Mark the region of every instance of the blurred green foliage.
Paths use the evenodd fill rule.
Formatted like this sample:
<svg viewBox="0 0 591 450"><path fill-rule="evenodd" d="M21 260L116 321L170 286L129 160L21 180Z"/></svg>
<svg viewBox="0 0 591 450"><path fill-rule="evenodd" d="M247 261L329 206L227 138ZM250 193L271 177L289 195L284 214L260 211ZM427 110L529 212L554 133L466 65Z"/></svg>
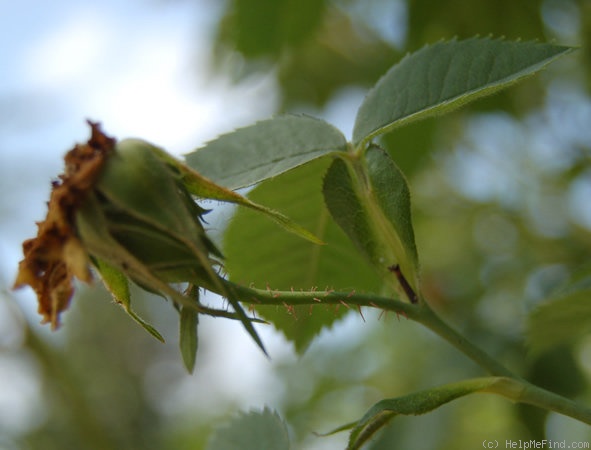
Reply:
<svg viewBox="0 0 591 450"><path fill-rule="evenodd" d="M581 50L534 79L444 118L430 119L390 133L382 142L409 178L414 204L413 212L425 294L436 309L457 328L518 373L549 389L590 404L591 340L587 339L535 356L528 353L523 336L526 315L590 258L591 234L588 202L576 201L579 190L589 186L591 146L589 133L591 73L591 2L587 0L483 0L475 3L458 0L343 0L337 1L229 0L222 14L214 43L217 70L230 72L238 78L272 72L276 75L281 97L280 112L321 111L347 89L366 89L404 54L440 39L490 34L515 39L535 39L581 46ZM75 312L69 313L59 345L44 343L43 334L22 324L27 337L3 351L31 356L41 388L40 403L44 419L10 441L19 449L90 448L203 449L212 427L237 409L230 398L212 408L198 404L174 408L174 389L190 382L180 366L174 335L165 336L169 342L163 346L149 338L107 301L105 292L89 292L76 299ZM364 311L364 319L352 312L333 336L323 334L297 362L291 355L273 355L270 364L279 384L269 406L279 411L290 427L298 448L343 448L347 434L325 439L312 435L356 419L375 401L483 373L449 346L405 319ZM479 448L484 439L559 439L591 441L591 433L566 419L548 421L546 413L489 396L475 396L457 401L425 416L396 419L368 448L438 449ZM201 344L207 358L225 358L213 342ZM268 267L290 283L289 267L270 261ZM157 310L149 310L157 324L168 319ZM214 387L218 378L200 379ZM351 115L359 104L350 105Z"/></svg>

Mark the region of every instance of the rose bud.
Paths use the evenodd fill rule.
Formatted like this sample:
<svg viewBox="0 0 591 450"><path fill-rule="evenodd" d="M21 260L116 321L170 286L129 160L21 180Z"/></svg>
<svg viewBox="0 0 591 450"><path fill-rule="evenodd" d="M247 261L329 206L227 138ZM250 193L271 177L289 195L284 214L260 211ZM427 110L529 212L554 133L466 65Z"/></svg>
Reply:
<svg viewBox="0 0 591 450"><path fill-rule="evenodd" d="M36 292L43 323L51 323L53 330L59 326L61 313L68 307L74 291L73 277L88 283L92 280L90 266L94 267L117 302L150 333L162 340L158 332L130 309L129 279L146 290L172 300L181 311L181 347L188 341L191 349L182 348L187 367L191 370L195 359L190 357L196 349L196 338L186 338L188 324L197 327L197 313L239 319L261 348L262 344L251 323L258 320L248 318L238 301L232 296L231 287L217 272L223 256L206 234L202 217L207 212L194 201L193 196L235 203L252 208L269 216L286 229L319 244L318 239L279 213L252 202L236 193L215 184L162 150L142 140L129 139L118 142L102 132L99 125L89 122L92 132L87 144L77 145L65 155L65 172L53 183L46 219L38 224L38 235L23 244L24 259L20 262L14 288L29 284ZM234 308L234 312L212 309L200 303L198 293L200 287L225 296ZM184 293L175 288L181 282L188 286Z"/></svg>

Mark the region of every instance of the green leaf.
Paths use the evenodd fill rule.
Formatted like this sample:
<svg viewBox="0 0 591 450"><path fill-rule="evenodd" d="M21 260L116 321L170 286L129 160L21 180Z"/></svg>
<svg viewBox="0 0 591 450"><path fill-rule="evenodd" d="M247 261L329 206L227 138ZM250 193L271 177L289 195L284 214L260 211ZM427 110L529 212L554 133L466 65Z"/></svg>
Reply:
<svg viewBox="0 0 591 450"><path fill-rule="evenodd" d="M131 307L131 297L127 277L120 271L111 265L95 257L93 262L99 273L104 283L116 302L125 310L128 315L150 334L160 341L164 343L164 339L160 333L150 324L135 313Z"/></svg>
<svg viewBox="0 0 591 450"><path fill-rule="evenodd" d="M379 292L381 285L380 280L331 218L325 206L320 192L321 178L329 161L319 160L301 167L259 185L248 195L254 200L280 210L311 230L325 242L324 246L313 245L283 232L259 215L245 209L239 209L231 221L224 236L225 268L233 281L243 284L253 283L254 287L284 290L318 290L333 289L342 291L353 290ZM318 305L288 308L281 306L257 306L256 310L294 343L297 351L302 353L312 340L324 327L328 327L349 310L342 304L338 308Z"/></svg>
<svg viewBox="0 0 591 450"><path fill-rule="evenodd" d="M287 427L280 417L275 413L266 408L261 412L251 412L242 414L214 432L208 443L206 450L289 450L291 447Z"/></svg>
<svg viewBox="0 0 591 450"><path fill-rule="evenodd" d="M405 123L448 111L475 99L495 92L537 72L557 58L570 52L573 48L533 42L513 42L483 38L473 38L468 40L441 42L426 47L405 57L385 74L368 94L358 112L353 133L353 142L356 148L362 147L373 138Z"/></svg>
<svg viewBox="0 0 591 450"><path fill-rule="evenodd" d="M419 415L427 413L455 399L477 392L494 391L494 385L498 383L505 383L505 378L487 377L467 380L421 391L400 397L382 400L371 407L368 411L356 424L350 434L347 450L358 450L377 431L398 415ZM346 429L349 425L339 428Z"/></svg>
<svg viewBox="0 0 591 450"><path fill-rule="evenodd" d="M533 353L538 354L565 344L572 344L591 332L591 275L583 278L572 284L561 292L538 307L529 315L527 323L527 338L529 346Z"/></svg>
<svg viewBox="0 0 591 450"><path fill-rule="evenodd" d="M373 145L368 148L364 159L335 159L324 179L323 192L326 204L333 218L347 234L361 252L372 264L385 280L396 286L396 276L388 270L393 266L398 265L403 276L413 292L418 294L419 282L419 270L418 259L411 219L410 194L405 178L388 154L377 146ZM405 289L400 293L407 297L414 297Z"/></svg>
<svg viewBox="0 0 591 450"><path fill-rule="evenodd" d="M181 307L180 316L180 335L179 344L183 361L189 373L193 373L195 365L198 346L198 336L197 332L198 322L198 315L194 308ZM199 295L198 288L193 288L191 291L193 295Z"/></svg>
<svg viewBox="0 0 591 450"><path fill-rule="evenodd" d="M278 175L315 159L334 152L347 151L347 142L342 133L331 125L321 120L305 116L288 115L262 121L222 136L186 156L187 165L219 185L234 189L249 186Z"/></svg>

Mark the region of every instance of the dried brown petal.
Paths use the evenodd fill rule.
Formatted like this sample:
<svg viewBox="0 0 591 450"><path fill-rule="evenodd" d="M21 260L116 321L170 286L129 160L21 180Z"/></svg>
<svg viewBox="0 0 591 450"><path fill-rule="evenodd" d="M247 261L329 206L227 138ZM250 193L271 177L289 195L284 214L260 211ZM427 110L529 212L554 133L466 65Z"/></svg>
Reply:
<svg viewBox="0 0 591 450"><path fill-rule="evenodd" d="M60 181L52 183L52 191L49 199L47 216L44 221L38 223L38 236L23 243L24 258L19 264L19 268L14 289L29 284L37 294L39 304L38 311L43 317L43 323L50 323L55 330L59 325L59 313L67 308L73 293L73 276L88 283L91 279L87 253L76 235L74 224L75 213L95 183L105 162L114 149L115 139L106 136L101 130L99 124L88 122L91 128L91 137L86 144L76 146L64 156L65 166L64 174L59 176Z"/></svg>

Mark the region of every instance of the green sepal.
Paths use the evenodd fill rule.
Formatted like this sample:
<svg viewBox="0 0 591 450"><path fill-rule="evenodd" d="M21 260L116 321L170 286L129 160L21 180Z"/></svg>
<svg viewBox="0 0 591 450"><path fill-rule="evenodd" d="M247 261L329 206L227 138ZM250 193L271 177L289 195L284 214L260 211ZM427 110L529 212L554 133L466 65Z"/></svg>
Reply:
<svg viewBox="0 0 591 450"><path fill-rule="evenodd" d="M239 303L231 297L224 285L224 281L211 269L214 279L190 279L184 280L214 291L223 293L234 308L234 314L223 311L213 310L203 307L171 287L168 283L170 279L163 280L125 247L123 243L118 242L109 231L112 226L105 215L104 206L94 193L88 196L76 215L76 227L80 237L89 253L94 257L108 262L139 285L148 290L169 298L181 305L209 315L231 318L240 320L247 331L262 350L266 354L263 344L252 324L253 319L248 317ZM207 255L203 255L203 259L207 260Z"/></svg>
<svg viewBox="0 0 591 450"><path fill-rule="evenodd" d="M190 308L196 308L195 304L166 283L185 281L214 291L226 297L234 309L236 317L266 355L264 347L249 318L238 301L234 300L215 270L209 255L213 246L200 221L203 211L190 199L187 187L181 182L186 175L179 176L179 166L171 166L169 156L165 161L162 151L147 142L134 139L128 139L118 143L114 154L107 162L95 189L111 203L105 210L105 226L109 233L118 237L117 241L135 260L138 255L145 256L146 248L151 245L149 239L144 243L132 241L128 233L117 233L117 226L127 225L134 220L128 219L118 223L108 219L112 207L119 213L136 219L142 233L156 232L162 235L159 243L170 238L188 249L181 259L174 260L179 254L179 245L174 245L165 251L159 253L158 257L172 265L167 271L167 277L163 279L142 261L131 276L141 284L159 292ZM204 182L209 190L214 191L215 187ZM167 261L169 252L172 252L173 260ZM191 269L190 257L194 258ZM189 267L186 258L187 254L189 259Z"/></svg>
<svg viewBox="0 0 591 450"><path fill-rule="evenodd" d="M266 356L268 356L268 354L263 343L255 329L252 322L255 321L261 323L267 323L263 320L257 319L253 319L249 318L239 302L238 297L234 294L232 286L226 283L226 291L227 293L226 298L235 311L242 323L245 328L257 345Z"/></svg>
<svg viewBox="0 0 591 450"><path fill-rule="evenodd" d="M94 189L106 199L102 202L106 217L108 230L112 233L112 227L132 222L141 229L154 231L162 236L176 241L192 255L195 266L205 273L201 283L212 284L219 284L217 275L214 270L209 255L212 246L200 221L201 208L189 206L186 196L174 175L167 165L162 162L154 152L154 147L144 141L132 140L125 140L117 143L115 152L108 160ZM126 233L117 234L118 242L126 247ZM159 258L164 261L170 260L167 250L159 253ZM171 248L173 262L176 255L176 248ZM144 246L150 246L150 241L146 240Z"/></svg>
<svg viewBox="0 0 591 450"><path fill-rule="evenodd" d="M160 158L176 170L188 192L197 197L227 202L250 208L266 215L286 230L305 239L317 244L322 244L324 243L313 234L284 215L277 211L254 202L236 192L219 185L187 166L183 164L167 153L160 149L154 147L153 150Z"/></svg>
<svg viewBox="0 0 591 450"><path fill-rule="evenodd" d="M197 312L194 309L182 306L180 311L179 344L181 353L185 367L189 373L193 373L195 365L198 346L198 336L197 329L199 320ZM199 288L192 286L188 292L189 296L195 297L196 304L199 302Z"/></svg>
<svg viewBox="0 0 591 450"><path fill-rule="evenodd" d="M112 236L109 232L108 222L105 216L100 203L95 194L91 194L86 198L84 203L76 214L76 226L79 236L90 255L97 260L103 261L146 289L172 299L178 303L196 308L196 305L157 276L140 260L116 240Z"/></svg>
<svg viewBox="0 0 591 450"><path fill-rule="evenodd" d="M128 315L150 334L160 341L164 343L165 341L161 334L150 324L135 313L131 307L131 299L128 281L127 277L119 270L102 260L97 258L92 258L95 267L99 273L104 284L111 294L117 304L119 304Z"/></svg>

